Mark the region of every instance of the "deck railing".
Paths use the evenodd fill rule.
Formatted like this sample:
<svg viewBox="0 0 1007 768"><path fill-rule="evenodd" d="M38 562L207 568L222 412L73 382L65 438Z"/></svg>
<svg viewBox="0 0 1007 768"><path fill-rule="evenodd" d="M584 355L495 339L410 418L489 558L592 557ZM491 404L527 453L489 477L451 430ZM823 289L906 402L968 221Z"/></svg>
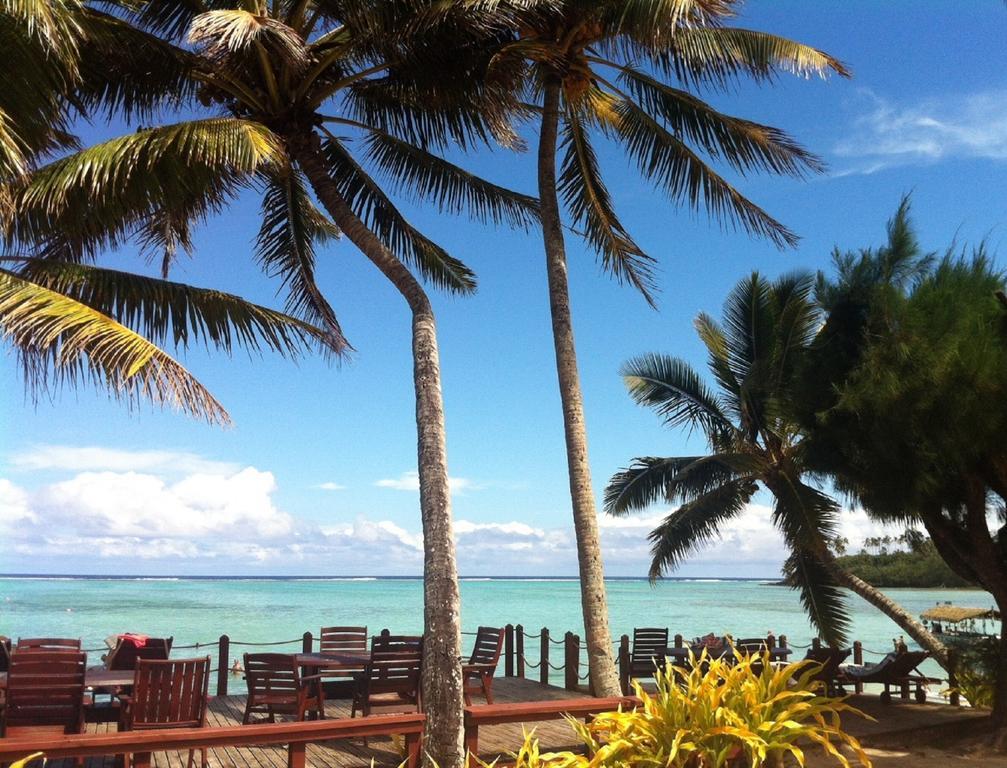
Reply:
<svg viewBox="0 0 1007 768"><path fill-rule="evenodd" d="M574 691L583 689L588 679L586 664L582 665L581 654L587 647L576 633L567 631L557 640L547 626L536 633L527 633L522 624L506 624L502 660L503 676L535 679L543 685L554 684L553 672L562 673L562 687ZM293 646L299 645L301 652L310 653L314 646L314 635L309 631L298 638L269 642L236 641L224 633L215 641L173 647L173 651L217 647L217 664L213 671L217 673L216 692L217 696L226 696L231 675L231 655L236 649ZM622 635L614 644L623 692L629 693L631 640L629 635ZM786 648L804 649L821 647L821 641L816 638L807 645L793 643L784 635L768 634L765 642L769 649ZM865 654L880 658L890 651L865 649L860 640L852 643L853 664L863 665ZM952 650L947 676L950 703L957 707L960 703L954 666L955 658ZM673 647L685 648L685 639L680 633L673 636ZM526 652L526 646L538 647L537 660ZM857 693L863 692L863 683L857 682L854 687ZM388 635L391 631L385 627L379 634ZM473 631L463 635L476 635Z"/></svg>

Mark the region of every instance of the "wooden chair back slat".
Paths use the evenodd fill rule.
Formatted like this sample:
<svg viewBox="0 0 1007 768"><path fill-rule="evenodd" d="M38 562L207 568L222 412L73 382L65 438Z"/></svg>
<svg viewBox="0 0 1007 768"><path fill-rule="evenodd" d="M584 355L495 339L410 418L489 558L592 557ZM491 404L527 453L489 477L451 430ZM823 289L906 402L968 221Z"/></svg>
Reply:
<svg viewBox="0 0 1007 768"><path fill-rule="evenodd" d="M77 651L81 650L81 638L18 638L16 650L73 650Z"/></svg>
<svg viewBox="0 0 1007 768"><path fill-rule="evenodd" d="M498 662L503 648L504 628L478 626L474 648L469 660L469 664L487 664L495 666Z"/></svg>
<svg viewBox="0 0 1007 768"><path fill-rule="evenodd" d="M379 657L384 654L422 654L423 636L393 635L377 635L372 638L371 646L372 658Z"/></svg>
<svg viewBox="0 0 1007 768"><path fill-rule="evenodd" d="M301 685L300 672L293 655L278 653L255 653L244 655L244 669L250 700L268 696L289 696L291 701L295 701Z"/></svg>
<svg viewBox="0 0 1007 768"><path fill-rule="evenodd" d="M321 627L319 638L319 653L366 652L368 639L367 626L362 627Z"/></svg>
<svg viewBox="0 0 1007 768"><path fill-rule="evenodd" d="M6 689L6 704L3 710L4 728L41 725L53 726L62 725L66 733L80 733L83 725L84 678L86 667L86 654L80 651L35 649L26 651L15 649L10 658Z"/></svg>
<svg viewBox="0 0 1007 768"><path fill-rule="evenodd" d="M181 727L201 727L205 722L210 663L210 657L166 660L138 659L135 670L133 693L131 700L128 727L135 730Z"/></svg>
<svg viewBox="0 0 1007 768"><path fill-rule="evenodd" d="M141 659L154 660L168 660L174 638L148 638L143 646L139 647L127 639L119 638L115 647L105 659L106 667L111 670L134 670L137 665L137 661Z"/></svg>
<svg viewBox="0 0 1007 768"><path fill-rule="evenodd" d="M658 666L663 664L668 643L669 632L667 628L635 628L634 631L631 652L631 675L636 676L652 676Z"/></svg>

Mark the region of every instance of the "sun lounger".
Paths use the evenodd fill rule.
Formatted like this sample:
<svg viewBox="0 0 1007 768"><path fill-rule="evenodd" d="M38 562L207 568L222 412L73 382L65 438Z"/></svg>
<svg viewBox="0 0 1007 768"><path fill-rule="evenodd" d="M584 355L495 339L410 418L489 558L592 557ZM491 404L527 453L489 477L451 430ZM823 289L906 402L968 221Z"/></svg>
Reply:
<svg viewBox="0 0 1007 768"><path fill-rule="evenodd" d="M940 679L927 677L918 671L918 666L931 655L926 651L908 651L901 653L890 653L877 664L867 664L860 666L849 666L844 669L846 679L852 682L884 684L884 691L881 695L882 702L891 703L891 686L897 686L905 690L914 684L916 701L922 703L926 701L925 685L940 683Z"/></svg>
<svg viewBox="0 0 1007 768"><path fill-rule="evenodd" d="M850 682L841 666L852 653L851 648L826 648L809 648L805 657L805 661L816 662L819 666L811 679L824 685L826 694L830 696L844 695L843 684Z"/></svg>

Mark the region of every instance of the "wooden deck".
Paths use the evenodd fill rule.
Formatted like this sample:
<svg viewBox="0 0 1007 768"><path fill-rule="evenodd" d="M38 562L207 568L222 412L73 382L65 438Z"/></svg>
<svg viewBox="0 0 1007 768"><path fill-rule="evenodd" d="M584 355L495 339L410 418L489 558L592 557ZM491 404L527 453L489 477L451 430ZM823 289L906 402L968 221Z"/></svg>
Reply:
<svg viewBox="0 0 1007 768"><path fill-rule="evenodd" d="M878 720L874 723L851 716L844 717L844 726L866 744L882 746L903 740L909 728L918 736L920 728L933 729L935 734L959 727L983 715L967 708L961 709L939 704L905 704L881 705L875 696L851 697L850 703L863 709ZM372 762L378 766L398 766L401 762L403 745L390 738L370 738L366 746L359 740L310 744L307 749L307 766L320 768L367 768ZM487 760L516 749L521 744L525 728L535 730L543 745L551 750L577 747L577 740L567 722L559 721L483 726L480 730L480 756ZM287 751L285 747L260 746L249 748L210 749L209 764L212 768L287 768ZM494 683L495 699L498 703L566 699L586 695L520 678L500 677ZM244 695L211 698L208 719L210 728L240 725L244 706ZM154 753L153 768L185 768L187 753ZM349 717L349 702L345 700L326 701L326 714L328 718ZM85 761L85 768L113 768L114 757L90 758ZM48 768L73 768L72 760L54 760L47 763ZM115 729L115 725L88 725L89 733Z"/></svg>

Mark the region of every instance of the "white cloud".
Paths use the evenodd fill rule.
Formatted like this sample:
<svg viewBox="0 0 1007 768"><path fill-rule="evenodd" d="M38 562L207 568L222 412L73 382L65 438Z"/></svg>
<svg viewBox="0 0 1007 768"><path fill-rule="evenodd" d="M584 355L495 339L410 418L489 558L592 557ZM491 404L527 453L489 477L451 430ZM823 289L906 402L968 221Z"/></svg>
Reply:
<svg viewBox="0 0 1007 768"><path fill-rule="evenodd" d="M320 573L334 575L416 575L423 570L423 539L419 524L356 516L319 523L299 518L276 506L277 483L272 473L252 467L234 470L190 473L178 477L173 471L78 471L30 489L0 477L0 531L8 554L4 566L12 569L74 571L116 569L120 572L186 573L241 573L258 568L263 573ZM570 523L548 526L534 521L558 518L531 510L524 520L456 520L455 529L459 569L464 574L509 575L576 574L576 538ZM710 544L690 557L681 574L775 576L786 553L767 506L751 505ZM600 516L599 525L606 566L610 574L642 575L650 562L648 533L663 520L666 511L621 518ZM900 532L871 522L861 510L842 515L841 531L856 552L866 537ZM406 473L396 481L388 481L382 486L412 489L413 473Z"/></svg>
<svg viewBox="0 0 1007 768"><path fill-rule="evenodd" d="M900 104L867 91L862 91L870 105L868 111L856 120L850 133L834 147L835 154L845 158L857 158L858 162L840 171L835 175L870 174L891 166L934 162L953 157L983 158L1002 161L1007 159L1007 91L990 91L961 96L928 99L912 104Z"/></svg>
<svg viewBox="0 0 1007 768"><path fill-rule="evenodd" d="M376 487L387 488L402 491L419 492L419 475L417 471L405 471L397 478L378 479L374 484ZM481 486L466 478L449 477L449 487L452 493L461 494L468 490L479 490Z"/></svg>
<svg viewBox="0 0 1007 768"><path fill-rule="evenodd" d="M318 489L328 491L338 491L345 490L346 486L338 483L329 481L321 483L314 487Z"/></svg>
<svg viewBox="0 0 1007 768"><path fill-rule="evenodd" d="M175 474L218 473L236 472L240 467L234 463L214 461L190 452L166 450L147 450L135 451L112 449L94 446L76 446L42 445L21 451L9 458L9 463L14 469L24 471L57 470L82 472L106 470L116 472L141 471L157 471Z"/></svg>

